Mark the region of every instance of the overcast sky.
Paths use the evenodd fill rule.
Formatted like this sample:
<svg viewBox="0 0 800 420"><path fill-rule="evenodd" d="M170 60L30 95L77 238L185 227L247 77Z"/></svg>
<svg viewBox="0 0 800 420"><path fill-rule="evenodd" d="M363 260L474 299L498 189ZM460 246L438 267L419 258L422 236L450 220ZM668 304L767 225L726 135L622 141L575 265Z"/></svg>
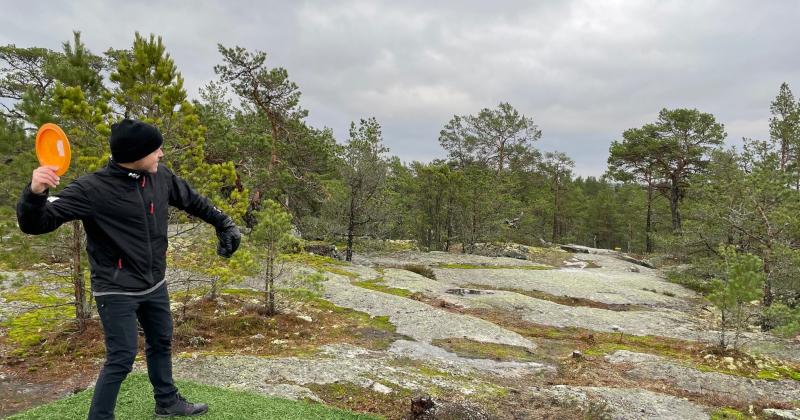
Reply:
<svg viewBox="0 0 800 420"><path fill-rule="evenodd" d="M726 127L729 144L739 144L742 137L767 138L770 103L784 80L800 95L799 1L515 1L321 1L317 2L213 1L0 1L0 43L56 49L78 29L89 49L98 54L109 48L130 48L134 32L160 34L184 77L189 95L196 98L199 87L216 78L212 67L220 61L217 43L268 52L268 65L285 67L302 92L301 105L310 111L309 122L316 127L331 126L340 142L345 141L350 121L374 115L382 125L386 144L404 161L426 161L446 156L438 142L439 129L455 114L471 114L506 101L534 120L543 132L538 148L565 152L575 160L577 175L600 175L605 170L609 144L626 129L654 121L660 108L690 107L714 114Z"/></svg>

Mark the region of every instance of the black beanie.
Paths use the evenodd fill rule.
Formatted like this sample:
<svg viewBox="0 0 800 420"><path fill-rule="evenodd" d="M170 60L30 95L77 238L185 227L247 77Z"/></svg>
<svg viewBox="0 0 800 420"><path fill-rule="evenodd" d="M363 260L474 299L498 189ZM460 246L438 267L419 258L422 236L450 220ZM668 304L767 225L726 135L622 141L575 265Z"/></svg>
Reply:
<svg viewBox="0 0 800 420"><path fill-rule="evenodd" d="M118 123L112 125L109 142L113 160L119 163L124 163L133 162L142 158L155 151L162 145L163 141L162 135L156 127L140 121L128 119L124 119Z"/></svg>

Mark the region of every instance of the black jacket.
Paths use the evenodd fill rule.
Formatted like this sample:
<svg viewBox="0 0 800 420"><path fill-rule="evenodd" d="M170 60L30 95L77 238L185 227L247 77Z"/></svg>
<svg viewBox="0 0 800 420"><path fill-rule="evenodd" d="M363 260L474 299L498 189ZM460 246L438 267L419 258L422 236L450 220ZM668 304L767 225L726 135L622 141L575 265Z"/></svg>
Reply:
<svg viewBox="0 0 800 420"><path fill-rule="evenodd" d="M110 293L138 294L160 285L164 279L166 266L168 205L181 209L219 228L225 223L228 217L190 187L188 183L159 163L157 174L125 169L109 159L109 164L101 170L77 179L53 197L48 197L48 193L34 194L29 183L23 192L17 206L17 217L21 231L31 234L41 234L53 231L66 221L81 219L87 235L87 251L91 268L91 282L94 295Z"/></svg>

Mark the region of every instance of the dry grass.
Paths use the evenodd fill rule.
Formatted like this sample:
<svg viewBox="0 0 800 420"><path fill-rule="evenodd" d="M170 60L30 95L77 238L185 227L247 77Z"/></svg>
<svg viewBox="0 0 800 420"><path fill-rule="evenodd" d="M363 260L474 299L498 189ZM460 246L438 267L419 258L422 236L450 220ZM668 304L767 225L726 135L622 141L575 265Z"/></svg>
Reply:
<svg viewBox="0 0 800 420"><path fill-rule="evenodd" d="M436 280L435 274L431 268L427 266L419 264L404 264L406 265L397 266L393 268L398 268L416 273L430 279Z"/></svg>
<svg viewBox="0 0 800 420"><path fill-rule="evenodd" d="M410 407L411 393L404 389L395 389L391 394L385 394L348 383L333 383L331 384L309 384L303 385L310 389L327 404L338 408L365 413L377 414L389 419L405 419L410 413Z"/></svg>

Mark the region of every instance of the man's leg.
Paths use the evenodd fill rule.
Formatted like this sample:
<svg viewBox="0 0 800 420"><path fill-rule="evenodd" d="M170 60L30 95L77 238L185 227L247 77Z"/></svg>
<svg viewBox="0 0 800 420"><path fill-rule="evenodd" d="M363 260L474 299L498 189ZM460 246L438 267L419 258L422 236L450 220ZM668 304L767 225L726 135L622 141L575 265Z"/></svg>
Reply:
<svg viewBox="0 0 800 420"><path fill-rule="evenodd" d="M171 345L173 330L173 322L167 290L168 286L164 285L157 290L143 297L137 311L137 315L145 335L145 351L149 378L154 390L154 397L157 403L165 404L174 400L177 390L173 382L171 354Z"/></svg>
<svg viewBox="0 0 800 420"><path fill-rule="evenodd" d="M106 360L97 380L89 414L89 419L112 419L120 386L122 382L131 370L137 351L137 328L136 311L137 303L135 299L124 295L108 295L95 298L102 323L104 331L106 351Z"/></svg>

